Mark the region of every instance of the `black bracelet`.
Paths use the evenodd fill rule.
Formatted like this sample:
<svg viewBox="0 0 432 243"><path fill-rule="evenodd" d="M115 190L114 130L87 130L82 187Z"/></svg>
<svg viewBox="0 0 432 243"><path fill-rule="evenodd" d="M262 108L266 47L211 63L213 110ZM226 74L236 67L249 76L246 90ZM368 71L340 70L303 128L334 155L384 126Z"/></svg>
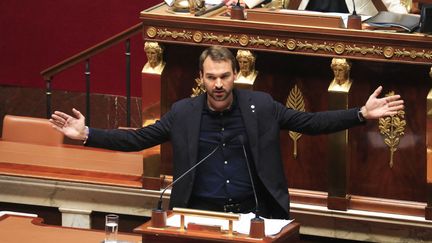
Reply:
<svg viewBox="0 0 432 243"><path fill-rule="evenodd" d="M360 122L364 122L366 120L361 111L361 109L359 109L357 114L358 116L358 118Z"/></svg>

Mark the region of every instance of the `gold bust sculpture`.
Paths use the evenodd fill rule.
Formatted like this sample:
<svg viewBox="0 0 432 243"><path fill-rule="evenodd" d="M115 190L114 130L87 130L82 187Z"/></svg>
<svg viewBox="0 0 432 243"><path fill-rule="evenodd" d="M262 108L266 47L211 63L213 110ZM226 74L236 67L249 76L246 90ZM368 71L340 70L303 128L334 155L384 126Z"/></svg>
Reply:
<svg viewBox="0 0 432 243"><path fill-rule="evenodd" d="M162 58L163 54L163 47L161 46L156 42L145 42L144 48L148 61L144 66L142 72L145 73L161 74L165 66L165 63Z"/></svg>
<svg viewBox="0 0 432 243"><path fill-rule="evenodd" d="M334 77L329 87L329 90L338 91L348 92L351 86L352 82L350 78L351 62L348 60L344 58L333 58L330 66L333 71Z"/></svg>
<svg viewBox="0 0 432 243"><path fill-rule="evenodd" d="M254 82L259 72L255 70L255 65L256 57L251 51L247 50L238 50L237 53L236 58L238 62L239 66L239 71L235 83L240 83L253 85Z"/></svg>

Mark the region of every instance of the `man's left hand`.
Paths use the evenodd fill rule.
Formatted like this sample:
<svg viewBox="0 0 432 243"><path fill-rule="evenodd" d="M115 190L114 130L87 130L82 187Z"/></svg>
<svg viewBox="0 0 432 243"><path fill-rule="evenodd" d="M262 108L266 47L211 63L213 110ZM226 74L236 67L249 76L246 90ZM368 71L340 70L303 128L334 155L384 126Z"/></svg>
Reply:
<svg viewBox="0 0 432 243"><path fill-rule="evenodd" d="M379 86L370 96L365 105L361 109L362 114L365 119L378 119L382 117L387 116L396 115L398 111L404 109L404 104L403 106L404 101L400 99L400 95L394 95L382 98L378 98L378 96L382 90L382 86Z"/></svg>

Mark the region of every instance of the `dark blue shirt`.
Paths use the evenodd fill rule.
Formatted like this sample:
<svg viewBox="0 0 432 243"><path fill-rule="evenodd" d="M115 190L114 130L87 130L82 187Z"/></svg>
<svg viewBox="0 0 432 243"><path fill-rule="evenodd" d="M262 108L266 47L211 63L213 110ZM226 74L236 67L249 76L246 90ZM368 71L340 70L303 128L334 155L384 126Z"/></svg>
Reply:
<svg viewBox="0 0 432 243"><path fill-rule="evenodd" d="M244 144L247 144L247 136L240 109L237 104L236 99L234 99L233 103L229 109L222 112L211 111L205 104L202 114L199 141L199 157L198 161L208 155L216 146L221 145L218 150L197 168L194 185L193 196L219 200L225 200L230 201L230 199L237 200L246 198L253 195L252 187L242 146L239 139L239 135L242 135L244 139ZM248 152L248 158L251 164L251 159Z"/></svg>
<svg viewBox="0 0 432 243"><path fill-rule="evenodd" d="M306 5L306 10L324 12L332 12L349 13L345 0L310 0L307 6Z"/></svg>

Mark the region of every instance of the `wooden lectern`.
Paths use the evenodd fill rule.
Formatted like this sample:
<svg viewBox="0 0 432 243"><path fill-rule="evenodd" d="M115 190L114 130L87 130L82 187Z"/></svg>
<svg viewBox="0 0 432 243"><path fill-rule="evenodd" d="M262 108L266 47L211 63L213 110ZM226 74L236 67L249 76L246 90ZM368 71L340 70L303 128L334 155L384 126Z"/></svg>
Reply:
<svg viewBox="0 0 432 243"><path fill-rule="evenodd" d="M261 239L250 238L248 235L242 234L235 232L229 235L228 231L218 231L206 226L200 227L194 224L194 227L190 227L186 230L180 228L167 226L162 228L157 228L152 226L152 219L144 224L134 229L134 233L142 233L142 242L165 242L176 243L185 242L189 243L192 242L196 243L197 242L299 242L299 233L300 223L292 222L283 228L280 233L272 236L267 236Z"/></svg>

